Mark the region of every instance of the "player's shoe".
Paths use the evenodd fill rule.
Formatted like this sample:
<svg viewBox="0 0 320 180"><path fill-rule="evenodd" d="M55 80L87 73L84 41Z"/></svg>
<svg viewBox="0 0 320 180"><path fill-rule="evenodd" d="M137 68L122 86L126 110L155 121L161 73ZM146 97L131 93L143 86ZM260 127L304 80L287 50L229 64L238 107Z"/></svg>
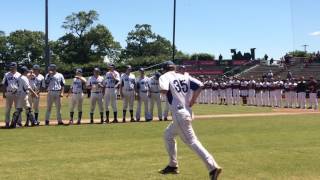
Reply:
<svg viewBox="0 0 320 180"><path fill-rule="evenodd" d="M165 169L159 170L160 175L161 174L165 174L163 175L168 174L179 174L178 167L174 167L168 166L164 168Z"/></svg>
<svg viewBox="0 0 320 180"><path fill-rule="evenodd" d="M129 121L132 122L136 122L133 118Z"/></svg>
<svg viewBox="0 0 320 180"><path fill-rule="evenodd" d="M46 126L50 126L48 125L50 124L48 120L46 120L45 123Z"/></svg>
<svg viewBox="0 0 320 180"><path fill-rule="evenodd" d="M58 125L64 125L64 124L61 120L60 122L59 120Z"/></svg>
<svg viewBox="0 0 320 180"><path fill-rule="evenodd" d="M126 119L123 119L122 122L125 123L126 123Z"/></svg>
<svg viewBox="0 0 320 180"><path fill-rule="evenodd" d="M74 124L73 120L70 120L69 123L71 125L73 125Z"/></svg>
<svg viewBox="0 0 320 180"><path fill-rule="evenodd" d="M111 122L114 123L118 123L118 121L119 120L115 119Z"/></svg>
<svg viewBox="0 0 320 180"><path fill-rule="evenodd" d="M150 122L154 120L152 119L146 119L146 122Z"/></svg>
<svg viewBox="0 0 320 180"><path fill-rule="evenodd" d="M213 170L209 173L210 179L211 180L217 180L222 171L222 168L219 167Z"/></svg>
<svg viewBox="0 0 320 180"><path fill-rule="evenodd" d="M168 121L168 118L166 117L165 116L164 121Z"/></svg>

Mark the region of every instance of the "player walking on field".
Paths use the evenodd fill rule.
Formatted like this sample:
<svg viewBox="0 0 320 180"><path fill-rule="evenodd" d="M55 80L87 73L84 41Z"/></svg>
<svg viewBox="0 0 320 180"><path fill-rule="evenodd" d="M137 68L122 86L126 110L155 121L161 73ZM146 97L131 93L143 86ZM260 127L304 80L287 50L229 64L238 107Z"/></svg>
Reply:
<svg viewBox="0 0 320 180"><path fill-rule="evenodd" d="M82 78L82 69L76 69L76 74L70 87L69 94L68 92L67 97L69 97L71 92L72 95L70 99L70 120L69 124L73 124L74 120L74 111L75 107L77 107L78 113L78 117L77 124L81 124L82 114L83 95L83 90L86 84L86 80L83 76Z"/></svg>
<svg viewBox="0 0 320 180"><path fill-rule="evenodd" d="M98 68L94 68L93 75L94 76L89 77L88 81L87 82L87 88L91 91L90 102L90 123L93 124L94 122L94 113L96 105L97 103L99 108L100 114L101 123L105 122L104 121L103 112L103 92L102 92L104 87L103 84L104 79L101 75L100 77L100 69Z"/></svg>
<svg viewBox="0 0 320 180"><path fill-rule="evenodd" d="M39 110L40 94L41 90L44 85L44 77L41 73L40 75L40 66L38 65L34 65L31 72L30 73L29 80L31 88L36 92L38 96L37 97L32 95L32 93L29 97L30 106L33 108L34 112L34 116L37 121L38 121Z"/></svg>
<svg viewBox="0 0 320 180"><path fill-rule="evenodd" d="M129 104L129 109L131 120L131 122L135 122L133 112L134 101L135 93L135 76L132 72L131 74L132 68L129 64L125 73L125 74L122 75L120 85L120 93L123 100L123 121L125 124L126 120L126 114L128 106Z"/></svg>
<svg viewBox="0 0 320 180"><path fill-rule="evenodd" d="M18 80L17 99L16 111L15 112L13 115L13 118L10 127L15 129L19 120L19 116L20 118L22 112L24 108L26 111L27 118L25 126L29 126L29 123L30 121L32 126L39 125L39 122L35 120L34 116L33 116L31 107L29 102L28 97L29 92L32 93L33 96L37 97L38 95L32 88L29 83L28 75L29 71L27 67L23 66L21 69L22 74L19 78Z"/></svg>
<svg viewBox="0 0 320 180"><path fill-rule="evenodd" d="M55 64L51 64L49 67L49 72L45 77L45 85L47 89L48 93L47 98L47 107L45 123L47 125L49 125L51 111L53 103L55 103L57 116L58 125L63 125L63 123L61 115L61 98L63 97L65 81L64 77L62 74L57 72L57 68Z"/></svg>
<svg viewBox="0 0 320 180"><path fill-rule="evenodd" d="M161 76L159 81L161 93L166 94L172 113L173 117L173 121L167 128L165 132L165 141L166 147L170 160L168 166L162 170L158 171L163 174L175 174L179 173L178 168L177 152L177 148L175 138L178 134L180 136L184 143L186 143L190 148L196 152L206 165L210 173L210 180L217 180L218 177L222 170L218 165L212 156L202 145L197 138L191 124L192 119L191 114L192 116L191 108L194 104L201 91L203 84L199 81L195 79L190 76L185 76L175 72L175 65L171 62L167 64L169 71Z"/></svg>
<svg viewBox="0 0 320 180"><path fill-rule="evenodd" d="M10 71L5 74L3 79L2 81L2 85L4 85L5 92L4 90L3 93L3 98L7 99L6 100L5 113L5 127L8 128L9 128L10 122L10 117L11 109L14 103L15 109L17 106L17 93L16 95L18 88L18 80L21 75L18 71L17 73L17 63L13 62L9 64Z"/></svg>
<svg viewBox="0 0 320 180"><path fill-rule="evenodd" d="M114 116L113 124L114 123L118 123L117 114L117 89L120 83L120 77L119 73L115 70L115 68L114 64L109 64L108 69L109 67L109 70L105 75L103 84L105 89L104 96L105 103L106 117L106 122L109 123L109 108L110 102L113 110Z"/></svg>

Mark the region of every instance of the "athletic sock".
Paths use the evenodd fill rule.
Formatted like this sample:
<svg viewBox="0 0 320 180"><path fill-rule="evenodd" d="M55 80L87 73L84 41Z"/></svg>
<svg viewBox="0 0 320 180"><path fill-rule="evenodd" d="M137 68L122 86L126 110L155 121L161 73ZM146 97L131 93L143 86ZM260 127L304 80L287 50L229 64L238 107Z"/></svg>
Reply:
<svg viewBox="0 0 320 180"><path fill-rule="evenodd" d="M114 112L114 120L117 121L117 112Z"/></svg>
<svg viewBox="0 0 320 180"><path fill-rule="evenodd" d="M133 110L128 111L130 112L131 120L133 120L134 119Z"/></svg>
<svg viewBox="0 0 320 180"><path fill-rule="evenodd" d="M73 121L74 116L74 112L70 112L70 121Z"/></svg>
<svg viewBox="0 0 320 180"><path fill-rule="evenodd" d="M126 120L126 112L128 111L124 110L123 111L123 122L127 121Z"/></svg>
<svg viewBox="0 0 320 180"><path fill-rule="evenodd" d="M78 123L81 123L82 116L82 112L78 112Z"/></svg>
<svg viewBox="0 0 320 180"><path fill-rule="evenodd" d="M90 113L90 123L94 123L94 121L93 117L94 113Z"/></svg>
<svg viewBox="0 0 320 180"><path fill-rule="evenodd" d="M105 122L104 121L103 115L104 117L103 112L100 112L100 115L101 123Z"/></svg>
<svg viewBox="0 0 320 180"><path fill-rule="evenodd" d="M109 111L106 111L106 121L108 124L109 120Z"/></svg>

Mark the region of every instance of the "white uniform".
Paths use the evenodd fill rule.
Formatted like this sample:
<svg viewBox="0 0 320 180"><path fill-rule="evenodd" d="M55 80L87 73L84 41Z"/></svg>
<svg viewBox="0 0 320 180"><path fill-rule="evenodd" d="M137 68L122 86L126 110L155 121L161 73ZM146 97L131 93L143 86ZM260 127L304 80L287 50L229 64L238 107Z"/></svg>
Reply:
<svg viewBox="0 0 320 180"><path fill-rule="evenodd" d="M41 74L37 74L39 75L34 75L34 77L30 78L29 81L31 88L36 92L40 92L42 87L44 86L44 76ZM38 97L33 96L35 95L30 95L29 98L29 102L31 106L34 110L35 113L39 113L39 106L40 98L40 94L39 95Z"/></svg>
<svg viewBox="0 0 320 180"><path fill-rule="evenodd" d="M72 96L70 100L70 112L74 112L75 107L77 106L77 108L78 112L82 112L83 98L83 90L85 86L85 85L80 79L76 78L74 78L70 88L71 88Z"/></svg>
<svg viewBox="0 0 320 180"><path fill-rule="evenodd" d="M262 85L263 90L262 99L262 105L265 106L270 106L270 90L269 92L270 87L270 83L268 82L263 82Z"/></svg>
<svg viewBox="0 0 320 180"><path fill-rule="evenodd" d="M255 84L256 84L255 80L250 80L248 84L248 90L249 88L248 93L248 105L256 105L256 101L254 100L256 100L255 95L256 97L255 88Z"/></svg>
<svg viewBox="0 0 320 180"><path fill-rule="evenodd" d="M263 89L262 84L263 86L262 82L257 82L255 85L255 91L256 99L255 97L256 105L258 106L262 106L263 104Z"/></svg>
<svg viewBox="0 0 320 180"><path fill-rule="evenodd" d="M226 99L226 83L224 82L220 82L219 85L220 89L219 87L219 96L221 100L221 104L225 102L222 101Z"/></svg>
<svg viewBox="0 0 320 180"><path fill-rule="evenodd" d="M90 105L90 113L93 114L95 110L96 104L98 104L100 114L101 113L103 113L103 95L102 90L104 89L97 84L103 85L102 84L104 80L105 79L101 76L98 76L97 78L94 76L90 76L87 82L87 86L91 87Z"/></svg>
<svg viewBox="0 0 320 180"><path fill-rule="evenodd" d="M134 102L134 98L135 80L135 75L131 73L129 75L125 74L123 74L121 78L121 82L123 97L123 110L126 111L129 104L129 110L132 111L133 111Z"/></svg>
<svg viewBox="0 0 320 180"><path fill-rule="evenodd" d="M202 145L197 138L192 127L192 114L191 109L189 105L193 91L199 89L203 84L199 81L189 76L185 76L174 72L175 71L170 71L160 77L160 89L163 90L168 91L167 96L168 101L170 105L170 109L172 112L173 117L173 121L167 128L165 132L165 137L166 148L170 159L169 166L174 167L178 167L177 150L177 145L175 139L176 136L179 135L185 144L186 144L199 155L199 156L206 165L209 171L211 171L219 167L216 162L212 156Z"/></svg>
<svg viewBox="0 0 320 180"><path fill-rule="evenodd" d="M240 105L240 88L239 90L240 86L240 80L234 80L233 83L233 93L232 91L233 95L233 100L234 102L232 103L239 105Z"/></svg>
<svg viewBox="0 0 320 180"><path fill-rule="evenodd" d="M103 84L105 87L105 92L104 96L105 104L105 109L107 112L108 114L110 102L114 113L118 112L117 111L117 91L116 86L119 84L120 80L120 76L118 72L116 71L112 71L114 72L107 72L104 78L104 82Z"/></svg>
<svg viewBox="0 0 320 180"><path fill-rule="evenodd" d="M159 80L158 80L154 77L153 77L149 79L149 83L150 100L150 117L153 118L153 112L154 104L156 103L158 111L158 116L159 120L162 120L162 111L161 102L159 86Z"/></svg>
<svg viewBox="0 0 320 180"><path fill-rule="evenodd" d="M271 107L275 107L277 106L276 104L277 100L276 97L277 85L277 81L272 81L274 82L270 82L270 105Z"/></svg>
<svg viewBox="0 0 320 180"><path fill-rule="evenodd" d="M141 109L142 103L144 103L144 107L145 119L147 120L151 119L149 111L149 106L148 108L149 102L149 96L148 98L149 91L149 87L148 82L149 84L149 78L145 77L143 78L138 78L136 81L138 97L138 103L137 107L136 116L137 121L141 120L140 119L141 113Z"/></svg>
<svg viewBox="0 0 320 180"><path fill-rule="evenodd" d="M277 81L277 85L276 86L277 88L275 93L276 97L276 106L278 107L282 107L282 99L283 87L283 83L284 85L283 81Z"/></svg>
<svg viewBox="0 0 320 180"><path fill-rule="evenodd" d="M56 73L51 75L47 74L45 78L45 84L47 88L48 93L47 98L47 105L46 118L46 122L49 122L50 120L51 111L53 103L55 103L57 116L56 115L58 122L62 122L61 111L61 96L60 98L61 91L65 84L65 80L63 75L57 72Z"/></svg>
<svg viewBox="0 0 320 180"><path fill-rule="evenodd" d="M18 82L18 78L22 75L18 72L14 73L9 72L5 74L3 80L2 79L2 83L6 88L6 93L5 91L6 101L5 120L6 124L9 124L10 122L10 114L13 103L17 108L17 102L18 98L17 98Z"/></svg>
<svg viewBox="0 0 320 180"><path fill-rule="evenodd" d="M212 103L214 104L218 104L219 102L219 83L217 82L213 82L212 89Z"/></svg>
<svg viewBox="0 0 320 180"><path fill-rule="evenodd" d="M234 81L230 80L226 82L226 102L228 105L232 105L233 103L233 97L232 93L233 95L232 86L233 82Z"/></svg>
<svg viewBox="0 0 320 180"><path fill-rule="evenodd" d="M297 106L297 83L293 82L291 84L290 82L290 87L289 98L290 96L289 101L289 107L292 108L296 108Z"/></svg>
<svg viewBox="0 0 320 180"><path fill-rule="evenodd" d="M288 107L286 108L290 107L290 90L291 82L286 82L284 83L284 87L285 101L285 107Z"/></svg>

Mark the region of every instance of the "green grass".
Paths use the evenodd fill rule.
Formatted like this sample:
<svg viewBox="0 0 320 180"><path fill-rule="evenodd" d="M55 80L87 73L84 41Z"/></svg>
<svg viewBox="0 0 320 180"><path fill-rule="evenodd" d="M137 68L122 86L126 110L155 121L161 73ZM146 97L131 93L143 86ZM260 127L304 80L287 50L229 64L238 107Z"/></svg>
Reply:
<svg viewBox="0 0 320 180"><path fill-rule="evenodd" d="M104 125L86 125L78 126L26 128L13 130L1 130L0 135L2 142L0 149L1 153L0 158L0 179L53 179L57 180L70 179L101 179L138 180L142 179L155 180L203 180L208 179L207 171L201 161L188 147L178 140L178 150L181 174L165 176L157 174L157 170L165 166L168 158L165 151L162 137L164 129L169 124L165 122L155 122L153 123L136 123ZM320 125L319 116L311 115L295 116L229 118L193 121L193 124L200 140L214 156L218 162L224 169L221 179L264 179L268 180L299 179L320 179L320 158L319 154L320 148Z"/></svg>
<svg viewBox="0 0 320 180"><path fill-rule="evenodd" d="M247 113L270 112L272 111L272 108L260 107L237 106L212 105L200 104L198 104L193 107L193 109L196 115L201 115L224 114L230 114ZM63 97L62 102L62 117L65 121L69 119L69 99ZM85 119L89 119L90 105L89 99L85 97L83 105L83 118ZM46 109L45 106L40 108L40 112L39 116L41 121L44 121ZM118 117L122 119L122 100L118 100ZM51 114L51 119L54 120L56 119L56 111L55 106L53 106ZM0 108L0 114L2 114L2 116L0 116L0 121L4 121L5 108ZM99 114L98 107L96 105L95 118L99 118ZM154 116L157 116L157 110L155 106L154 111ZM41 97L41 101L45 102L46 101L46 97ZM134 113L136 110L136 102L135 100ZM113 118L113 113L110 113L110 117ZM127 119L129 119L129 113L127 113ZM110 112L113 112L111 108L109 107ZM77 110L75 114L77 118ZM143 113L143 109L145 108L142 108L142 115ZM164 108L164 102L163 104L163 110ZM13 113L13 109L12 111L11 115ZM24 115L23 113L23 117L24 119Z"/></svg>

